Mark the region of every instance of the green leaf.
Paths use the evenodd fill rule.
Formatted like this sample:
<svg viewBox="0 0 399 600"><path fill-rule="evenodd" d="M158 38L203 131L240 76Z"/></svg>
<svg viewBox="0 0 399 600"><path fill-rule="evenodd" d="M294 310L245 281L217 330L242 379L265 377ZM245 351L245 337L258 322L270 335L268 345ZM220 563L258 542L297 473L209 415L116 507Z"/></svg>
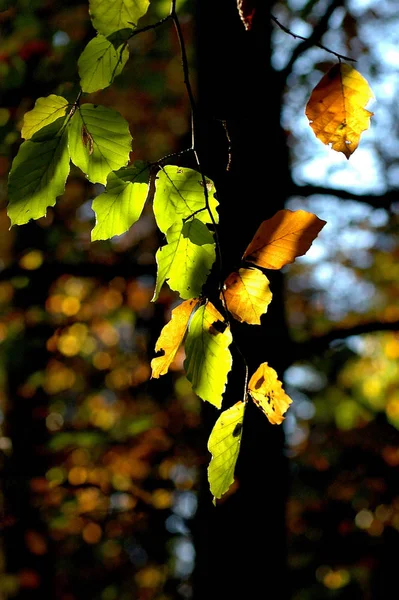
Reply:
<svg viewBox="0 0 399 600"><path fill-rule="evenodd" d="M31 219L37 219L46 215L47 207L55 205L56 198L63 194L70 167L67 136L62 127L65 119L61 118L38 132L34 138L45 130L53 132L53 136L43 141L37 141L29 140L22 143L12 165L8 181L8 197L9 201L7 212L12 225L21 225L26 223Z"/></svg>
<svg viewBox="0 0 399 600"><path fill-rule="evenodd" d="M195 218L183 224L178 222L168 230L166 237L168 243L157 251L156 258L158 269L156 286L152 302L158 298L162 286L167 279L170 288L179 293L180 297L184 299L194 298L201 294L203 284L205 283L216 257L215 246L212 233L208 230L207 226Z"/></svg>
<svg viewBox="0 0 399 600"><path fill-rule="evenodd" d="M206 206L204 186L201 174L191 169L169 165L160 170L157 176L153 207L154 213L158 227L164 234L175 222L180 222L193 216L201 222L211 224L212 220ZM215 197L215 188L212 181L206 179L208 201L215 223L218 223L218 215L216 208L219 204Z"/></svg>
<svg viewBox="0 0 399 600"><path fill-rule="evenodd" d="M183 225L181 229L183 237L189 239L193 244L201 246L208 244L212 244L215 245L213 235L210 231L206 225L196 218L186 221ZM168 232L165 238L169 239Z"/></svg>
<svg viewBox="0 0 399 600"><path fill-rule="evenodd" d="M199 307L191 320L185 346L186 358L184 362L184 366L188 380L192 383L193 390L201 398L220 408L222 403L222 398L227 381L227 377L232 365L232 357L228 348L232 341L232 337L229 326L224 320L222 316L209 301L205 306Z"/></svg>
<svg viewBox="0 0 399 600"><path fill-rule="evenodd" d="M67 99L53 94L51 96L38 98L33 109L25 113L21 133L22 138L29 140L37 132L55 121L59 118L65 116L68 105Z"/></svg>
<svg viewBox="0 0 399 600"><path fill-rule="evenodd" d="M147 197L148 189L149 170L142 162L138 161L133 166L123 168L108 175L106 191L93 199L92 208L96 215L96 224L91 233L91 240L106 240L116 235L120 235L127 231L140 217Z"/></svg>
<svg viewBox="0 0 399 600"><path fill-rule="evenodd" d="M89 9L93 25L97 31L105 35L115 32L122 29L136 26L140 18L147 12L149 5L149 0L114 0L110 1L98 0L89 0Z"/></svg>
<svg viewBox="0 0 399 600"><path fill-rule="evenodd" d="M244 415L246 403L239 401L234 405L221 413L213 428L208 441L208 449L212 455L212 458L208 468L208 479L210 486L210 490L214 497L213 503L220 498L226 493L234 481L234 473L240 447Z"/></svg>
<svg viewBox="0 0 399 600"><path fill-rule="evenodd" d="M107 177L110 172L119 169L128 164L132 140L126 120L116 111L99 105L83 104L74 114L69 125L69 148L72 162L84 172L92 183L99 183L106 184Z"/></svg>
<svg viewBox="0 0 399 600"><path fill-rule="evenodd" d="M108 87L112 82L116 76L120 74L129 58L129 51L126 42L123 41L118 44L113 43L103 35L100 34L89 42L78 59L78 69L81 82L82 91L89 93Z"/></svg>

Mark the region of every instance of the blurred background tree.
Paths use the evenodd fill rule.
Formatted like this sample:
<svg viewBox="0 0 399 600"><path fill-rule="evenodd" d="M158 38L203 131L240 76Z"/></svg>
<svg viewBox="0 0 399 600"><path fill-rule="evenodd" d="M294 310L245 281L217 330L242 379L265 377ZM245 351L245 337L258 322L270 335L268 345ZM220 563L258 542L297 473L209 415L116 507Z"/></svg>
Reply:
<svg viewBox="0 0 399 600"><path fill-rule="evenodd" d="M54 93L68 96L78 88L76 60L94 33L85 1L0 1L0 203L0 304L0 446L1 496L0 595L7 599L171 600L228 596L238 590L299 600L385 599L395 587L394 563L399 539L399 428L398 183L399 137L397 111L399 17L395 0L301 1L275 2L271 20L267 7L258 5L252 32L245 31L234 2L177 2L200 106L204 166L226 203L221 204L221 240L227 270L259 223L283 206L311 211L328 223L308 253L273 278L274 301L258 334L241 333L250 362L263 356L279 371L294 402L281 429L253 417L244 436L235 489L215 510L203 478L209 459L205 443L216 414L211 406L202 407L182 372L183 355L177 355L172 373L159 380L149 380L155 342L177 299L166 287L156 305L151 302L155 271L154 255L159 241L150 205L129 232L108 242L89 242L94 219L90 204L102 187L90 184L77 168L72 171L64 194L43 220L10 230L6 210L6 179L19 144L23 116L39 97ZM172 26L167 24L132 38L130 61L111 87L90 96L90 101L113 107L128 120L133 137L133 158L153 161L190 145L190 109L182 75L179 45ZM336 59L316 43L358 60L356 65L375 93L373 122L350 161L318 142L303 113L312 89ZM170 1L153 0L142 25L158 21L169 13ZM229 381L230 399L237 401L235 374ZM307 39L306 43L282 30L278 23ZM227 173L230 137L232 164Z"/></svg>

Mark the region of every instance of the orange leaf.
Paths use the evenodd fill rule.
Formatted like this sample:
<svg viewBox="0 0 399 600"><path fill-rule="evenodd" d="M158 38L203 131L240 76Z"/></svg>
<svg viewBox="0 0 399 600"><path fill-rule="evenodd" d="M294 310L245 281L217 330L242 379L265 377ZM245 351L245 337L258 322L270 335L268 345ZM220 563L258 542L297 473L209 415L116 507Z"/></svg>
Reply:
<svg viewBox="0 0 399 600"><path fill-rule="evenodd" d="M249 381L248 390L255 403L266 415L271 424L281 424L284 419L284 415L292 401L282 388L282 384L278 379L276 371L265 362L260 365Z"/></svg>
<svg viewBox="0 0 399 600"><path fill-rule="evenodd" d="M270 269L279 269L295 260L295 258L306 253L312 243L326 223L313 214L302 210L294 211L286 209L278 211L272 218L262 222L253 239L247 248L243 256L245 260L251 262L260 267Z"/></svg>
<svg viewBox="0 0 399 600"><path fill-rule="evenodd" d="M252 21L255 14L255 4L256 4L255 0L237 0L237 6L240 18L243 23L246 30L249 31L252 25Z"/></svg>
<svg viewBox="0 0 399 600"><path fill-rule="evenodd" d="M171 319L163 328L155 346L155 352L163 351L162 355L154 358L151 362L152 374L152 378L159 378L160 375L166 374L173 360L186 332L189 320L194 310L199 303L199 299L190 299L183 302L172 311Z"/></svg>
<svg viewBox="0 0 399 600"><path fill-rule="evenodd" d="M332 149L338 152L342 152L348 159L358 146L361 133L369 127L372 113L364 108L368 101L374 97L366 79L358 72L349 65L341 63L333 66L315 87L307 104L306 113L315 135L326 145L331 144Z"/></svg>
<svg viewBox="0 0 399 600"><path fill-rule="evenodd" d="M260 316L265 313L272 298L272 294L269 288L269 281L265 275L257 269L240 268L238 272L232 272L225 281L224 286L225 287L223 295L227 308L234 318L241 322L245 322L251 324L260 324Z"/></svg>

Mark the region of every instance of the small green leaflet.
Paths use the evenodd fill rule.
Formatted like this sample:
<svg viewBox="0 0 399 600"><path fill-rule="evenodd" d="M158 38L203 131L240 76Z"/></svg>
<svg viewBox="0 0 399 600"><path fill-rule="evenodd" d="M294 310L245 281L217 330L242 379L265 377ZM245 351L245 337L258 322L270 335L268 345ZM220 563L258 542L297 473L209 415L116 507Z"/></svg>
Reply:
<svg viewBox="0 0 399 600"><path fill-rule="evenodd" d="M156 254L156 259L158 267L156 285L152 301L156 301L162 286L167 279L170 288L178 293L183 300L199 296L210 272L216 257L215 246L212 233L208 229L206 225L197 219L192 219L182 225L182 221L173 225L166 234L167 244L159 249Z"/></svg>
<svg viewBox="0 0 399 600"><path fill-rule="evenodd" d="M240 448L244 415L246 403L239 401L234 405L221 413L213 428L208 441L208 450L212 454L212 458L208 468L208 478L211 492L214 496L213 503L216 504L216 500L222 497L228 490L234 481L234 472Z"/></svg>
<svg viewBox="0 0 399 600"><path fill-rule="evenodd" d="M56 198L64 192L66 180L70 169L70 165L66 130L63 127L65 118L59 118L56 122L52 123L34 135L33 139L22 143L12 165L8 180L8 198L9 202L7 212L12 225L22 225L33 219L37 219L46 215L47 208L55 205ZM40 140L45 139L44 130L48 131L49 138L42 141L34 141L38 136Z"/></svg>
<svg viewBox="0 0 399 600"><path fill-rule="evenodd" d="M99 183L106 184L107 177L110 172L119 169L128 164L132 140L126 120L117 111L98 105L84 104L76 110L69 124L69 148L72 162L84 172L92 183Z"/></svg>
<svg viewBox="0 0 399 600"><path fill-rule="evenodd" d="M89 93L108 87L116 76L120 74L129 58L129 51L126 42L113 43L103 35L99 34L89 42L78 59L78 69L81 82L82 91Z"/></svg>
<svg viewBox="0 0 399 600"><path fill-rule="evenodd" d="M180 222L193 216L201 222L211 224L212 220L206 206L202 175L196 171L191 169L170 165L165 167L157 174L156 186L153 204L154 215L159 229L165 234L175 222ZM215 223L218 223L218 214L216 210L218 203L215 197L215 187L212 181L206 179L208 201Z"/></svg>
<svg viewBox="0 0 399 600"><path fill-rule="evenodd" d="M21 137L27 140L31 138L38 131L54 122L59 118L65 116L68 105L67 99L53 94L51 96L38 98L33 109L25 113L21 133Z"/></svg>
<svg viewBox="0 0 399 600"><path fill-rule="evenodd" d="M147 11L149 6L149 0L115 0L111 1L101 0L89 0L89 9L93 25L98 32L107 35L126 28L132 28L136 27L139 20Z"/></svg>
<svg viewBox="0 0 399 600"><path fill-rule="evenodd" d="M184 364L187 378L192 384L193 391L203 400L207 401L220 409L227 381L227 377L232 365L232 357L228 348L232 341L232 336L228 325L212 303L209 302L205 305L198 308L191 320L185 345L186 358Z"/></svg>
<svg viewBox="0 0 399 600"><path fill-rule="evenodd" d="M111 239L114 235L120 235L127 231L140 217L147 197L148 189L149 170L143 162L137 161L134 165L109 173L107 180L107 189L93 200L92 208L96 215L96 224L91 233L91 241Z"/></svg>

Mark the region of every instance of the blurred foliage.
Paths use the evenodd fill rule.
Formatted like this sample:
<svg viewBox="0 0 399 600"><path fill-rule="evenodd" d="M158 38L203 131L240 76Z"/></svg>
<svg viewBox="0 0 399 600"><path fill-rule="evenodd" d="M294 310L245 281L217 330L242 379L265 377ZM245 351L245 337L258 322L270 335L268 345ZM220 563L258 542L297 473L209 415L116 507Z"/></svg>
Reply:
<svg viewBox="0 0 399 600"><path fill-rule="evenodd" d="M323 148L309 133L305 117L297 108L304 106L313 87L335 62L321 48L311 47L298 57L289 75L282 115L291 156L293 193L288 203L288 208L309 210L328 222L321 238L317 239L305 257L290 267L286 281L286 312L292 335L298 343L298 358L285 374L286 388L294 402L285 422L292 477L287 522L293 600L374 600L391 596L389 585L394 581L393 560L399 545L399 489L397 476L399 449L398 391L399 387L398 281L399 221L397 162L399 151L396 92L399 63L396 54L398 17L396 3L390 0L363 2L354 0L337 5L320 40L326 46L356 59L356 68L367 78L377 98L369 107L375 113L370 131L366 135L355 159L343 160ZM310 35L326 10L323 2L291 1L276 4L276 15L285 26L305 37ZM274 67L284 72L297 42L276 28L274 32ZM307 351L301 356L301 342Z"/></svg>
<svg viewBox="0 0 399 600"><path fill-rule="evenodd" d="M21 230L10 229L5 212L6 175L19 144L23 115L40 96L56 93L74 99L77 93L77 58L93 34L87 3L50 1L12 2L0 15L1 37L0 68L2 99L0 114L1 237L0 324L0 467L4 474L1 499L0 596L9 598L37 591L43 597L110 600L137 597L164 600L186 596L193 563L193 550L187 522L195 514L196 458L194 450L200 416L198 400L181 371L183 356L177 355L170 374L161 382L149 381L155 341L176 299L172 293L163 292L156 306L150 302L153 293L157 236L151 211L146 209L134 229L108 242L89 242L94 219L91 202L102 186L92 186L76 168L68 180L65 194L47 216ZM132 158L157 159L180 148L189 123L174 29L166 26L133 38L130 51L133 58L111 88L90 96L90 100L118 109L127 120L135 142ZM153 2L145 23L155 22L169 13L169 1ZM182 21L187 41L192 34L189 13Z"/></svg>
<svg viewBox="0 0 399 600"><path fill-rule="evenodd" d="M151 210L146 210L130 231L107 242L89 242L94 216L90 202L104 188L89 183L77 169L72 171L62 198L39 222L11 230L5 213L6 177L19 144L23 116L39 96L57 93L73 101L78 93L76 62L93 33L86 2L51 0L1 0L0 5L0 229L0 468L3 474L0 501L0 596L8 599L26 591L63 600L153 600L171 600L191 597L190 576L195 558L188 524L196 511L197 465L203 454L199 402L181 371L183 355L177 354L171 373L160 380L148 380L154 344L177 298L164 290L156 304L150 303L155 283L154 253L159 244ZM389 331L340 337L313 354L298 358L285 374L286 390L294 400L284 423L292 478L287 514L288 548L294 600L371 600L390 597L384 587L385 574L394 567L399 537L399 336ZM298 106L305 106L309 92L331 63L320 48L311 48L300 57L289 77L282 117L290 149L294 183L329 187L306 196L295 189L287 207L312 211L328 223L308 254L286 269L286 311L293 338L298 344L334 330L398 321L398 204L381 207L357 200L356 193L374 194L398 189L397 59L395 53L398 8L394 1L354 2L339 7L322 42L345 54L356 54L360 70L378 95L377 127L371 130L349 164L333 157L313 137ZM132 159L156 160L185 146L189 121L177 40L173 28L166 25L134 37L130 49L132 58L110 88L86 97L120 112L128 120L133 139ZM277 4L277 17L299 35L309 35L325 7L323 2L291 1ZM274 35L274 67L282 70L297 42L277 28ZM191 61L192 19L189 2L178 2ZM169 11L169 1L153 0L142 25L163 18ZM345 199L333 193L339 188L348 191Z"/></svg>

